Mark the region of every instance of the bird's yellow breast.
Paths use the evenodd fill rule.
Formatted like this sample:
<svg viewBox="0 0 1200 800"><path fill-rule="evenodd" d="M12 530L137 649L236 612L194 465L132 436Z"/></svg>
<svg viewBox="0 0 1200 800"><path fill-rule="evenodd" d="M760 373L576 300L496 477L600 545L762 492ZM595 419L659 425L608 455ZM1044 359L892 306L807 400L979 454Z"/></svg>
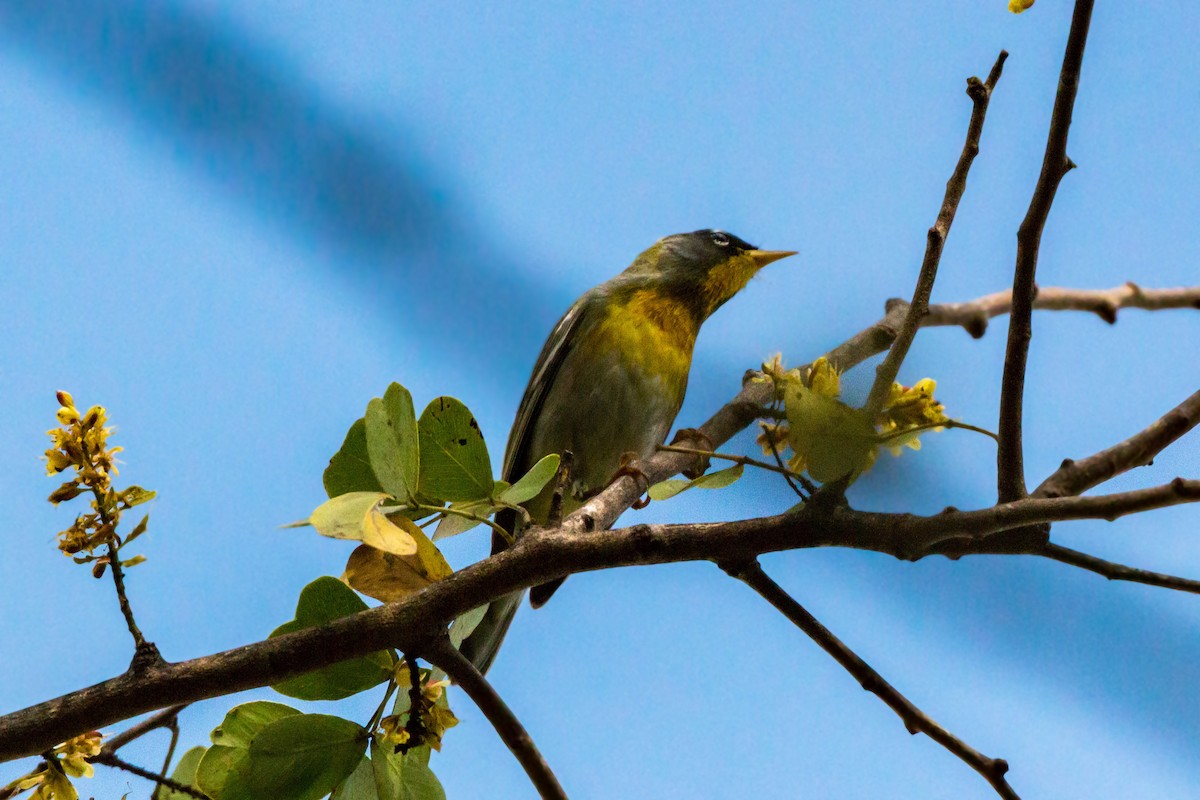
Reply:
<svg viewBox="0 0 1200 800"><path fill-rule="evenodd" d="M621 352L626 362L673 381L686 381L699 325L691 311L676 300L650 289L641 289L622 299L614 299L597 328L596 333L599 345Z"/></svg>

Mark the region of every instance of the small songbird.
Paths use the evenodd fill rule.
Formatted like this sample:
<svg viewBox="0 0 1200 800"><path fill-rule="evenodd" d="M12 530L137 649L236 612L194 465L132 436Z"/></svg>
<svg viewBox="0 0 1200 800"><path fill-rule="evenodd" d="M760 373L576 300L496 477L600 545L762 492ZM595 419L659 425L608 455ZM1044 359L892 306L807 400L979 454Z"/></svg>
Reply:
<svg viewBox="0 0 1200 800"><path fill-rule="evenodd" d="M606 487L631 458L646 459L666 438L684 399L696 337L702 324L714 311L740 291L763 266L795 252L759 250L733 234L708 229L665 237L638 256L624 272L585 293L556 324L537 359L508 440L502 473L504 481L515 481L544 456L568 450L573 454L570 490L564 500L564 515L579 507L585 499ZM483 672L490 667L524 592L493 601L482 621L462 645L462 652ZM545 524L553 491L553 482L538 496L524 505L534 524ZM562 580L532 588L531 603L535 608L546 602ZM515 526L515 514L501 512L496 521L511 532ZM504 539L493 535L493 553L505 548Z"/></svg>

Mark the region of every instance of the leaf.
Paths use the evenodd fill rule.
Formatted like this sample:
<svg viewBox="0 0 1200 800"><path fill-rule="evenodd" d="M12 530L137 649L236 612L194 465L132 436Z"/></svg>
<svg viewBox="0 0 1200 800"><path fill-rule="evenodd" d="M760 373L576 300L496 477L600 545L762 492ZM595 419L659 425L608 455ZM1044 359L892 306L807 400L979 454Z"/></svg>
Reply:
<svg viewBox="0 0 1200 800"><path fill-rule="evenodd" d="M132 485L121 491L119 496L122 503L128 508L148 502L156 497L156 492L136 485Z"/></svg>
<svg viewBox="0 0 1200 800"><path fill-rule="evenodd" d="M428 767L429 747L415 748L404 754L392 752L393 748L385 745L380 745L376 739L371 741L371 760L378 795L389 800L445 800L445 792L436 776Z"/></svg>
<svg viewBox="0 0 1200 800"><path fill-rule="evenodd" d="M416 544L407 532L390 521L379 507L383 501L389 499L389 495L372 492L354 492L334 497L315 509L308 522L322 535L334 538L363 541L378 549L400 555L410 555L416 552Z"/></svg>
<svg viewBox="0 0 1200 800"><path fill-rule="evenodd" d="M481 524L481 522L459 514L447 513L438 524L432 539L436 541L468 531ZM449 508L464 512L485 519L495 512L497 507L491 499L450 504Z"/></svg>
<svg viewBox="0 0 1200 800"><path fill-rule="evenodd" d="M185 752L179 760L170 777L176 782L186 786L192 787L196 786L197 767L208 748L197 746ZM157 800L192 800L191 796L185 794L163 786L158 792Z"/></svg>
<svg viewBox="0 0 1200 800"><path fill-rule="evenodd" d="M246 748L254 736L266 725L283 718L302 713L295 709L283 704L266 701L254 701L236 706L229 711L221 724L211 732L210 738L214 745Z"/></svg>
<svg viewBox="0 0 1200 800"><path fill-rule="evenodd" d="M731 467L721 470L710 472L691 480L677 479L668 479L655 484L648 489L648 494L652 500L659 501L668 499L682 492L692 488L715 489L725 488L741 478L745 467L739 463Z"/></svg>
<svg viewBox="0 0 1200 800"><path fill-rule="evenodd" d="M455 649L460 648L462 643L474 630L486 615L488 605L484 604L468 611L455 618L449 630L449 638Z"/></svg>
<svg viewBox="0 0 1200 800"><path fill-rule="evenodd" d="M148 514L142 518L142 519L124 539L123 544L127 544L135 539L146 531L148 524Z"/></svg>
<svg viewBox="0 0 1200 800"><path fill-rule="evenodd" d="M145 556L140 554L125 560L120 561L121 566L127 568L139 565L147 560Z"/></svg>
<svg viewBox="0 0 1200 800"><path fill-rule="evenodd" d="M331 800L380 800L376 787L372 764L368 758L363 757L349 777L340 784L333 792Z"/></svg>
<svg viewBox="0 0 1200 800"><path fill-rule="evenodd" d="M490 497L494 486L489 454L478 424L465 405L453 397L438 397L426 407L417 423L420 437L420 485L422 493L453 502L478 500Z"/></svg>
<svg viewBox="0 0 1200 800"><path fill-rule="evenodd" d="M559 454L551 454L542 458L523 476L499 496L500 501L517 505L525 502L537 496L542 490L556 475L559 467L560 458Z"/></svg>
<svg viewBox="0 0 1200 800"><path fill-rule="evenodd" d="M808 472L815 480L824 483L849 475L856 476L869 466L878 443L878 435L868 415L860 409L854 409L835 399L791 382L785 392L786 415L789 423L789 442L796 454L803 457Z"/></svg>
<svg viewBox="0 0 1200 800"><path fill-rule="evenodd" d="M416 496L421 447L411 395L402 385L392 382L382 398L374 398L368 403L365 419L367 449L372 470L385 491L402 500L408 500Z"/></svg>
<svg viewBox="0 0 1200 800"><path fill-rule="evenodd" d="M248 784L250 768L248 749L254 737L269 724L290 716L299 715L299 711L286 705L265 701L256 701L236 706L230 710L221 724L211 732L212 746L202 755L196 769L195 786L216 800L259 800L256 790Z"/></svg>
<svg viewBox="0 0 1200 800"><path fill-rule="evenodd" d="M369 689L387 680L390 676L393 658L387 650L381 650L363 657L347 660L276 684L271 687L284 695L305 700L338 700ZM336 578L326 576L317 579L305 586L300 595L294 619L278 627L268 638L272 638L328 622L367 609L366 604L348 587Z"/></svg>
<svg viewBox="0 0 1200 800"><path fill-rule="evenodd" d="M346 493L363 491L382 492L383 488L372 469L367 447L366 428L364 419L360 418L352 424L340 449L335 453L323 474L323 484L328 496L332 498Z"/></svg>
<svg viewBox="0 0 1200 800"><path fill-rule="evenodd" d="M357 723L335 716L320 714L304 714L287 717L267 725L253 739L248 750L249 785L258 790L257 797L278 800L317 800L329 793L353 772L362 759L368 737L367 731Z"/></svg>
<svg viewBox="0 0 1200 800"><path fill-rule="evenodd" d="M398 516L398 521L418 544L416 554L409 556L401 556L379 550L364 544L355 549L349 558L343 578L351 587L362 593L385 602L392 602L405 598L433 582L449 576L453 571L437 548L413 522Z"/></svg>

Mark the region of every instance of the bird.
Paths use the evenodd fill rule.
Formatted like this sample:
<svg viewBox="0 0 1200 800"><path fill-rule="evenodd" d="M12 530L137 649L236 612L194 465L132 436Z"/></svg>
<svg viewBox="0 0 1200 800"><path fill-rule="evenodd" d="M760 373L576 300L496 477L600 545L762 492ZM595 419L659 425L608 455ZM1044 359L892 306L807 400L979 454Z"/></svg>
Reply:
<svg viewBox="0 0 1200 800"><path fill-rule="evenodd" d="M640 460L650 457L668 434L684 399L696 339L701 326L716 310L738 293L761 268L796 252L763 250L724 230L706 229L664 237L636 257L622 273L584 293L554 326L537 359L509 435L501 478L512 483L546 455L571 451L570 490L564 493L563 515L573 511ZM462 643L461 652L484 674L491 666L525 592L516 592L492 602L478 625ZM533 524L546 524L555 482L551 481L538 496L523 505ZM563 578L530 590L531 606L540 608L562 583ZM510 509L497 514L496 522L512 535L518 515ZM505 538L493 533L492 553L507 547Z"/></svg>

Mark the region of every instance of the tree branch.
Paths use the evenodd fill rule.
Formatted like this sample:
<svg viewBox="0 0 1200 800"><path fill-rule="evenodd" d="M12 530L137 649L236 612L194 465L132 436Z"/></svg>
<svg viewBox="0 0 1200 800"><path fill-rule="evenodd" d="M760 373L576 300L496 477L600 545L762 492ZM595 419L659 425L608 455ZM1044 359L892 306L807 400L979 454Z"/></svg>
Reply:
<svg viewBox="0 0 1200 800"><path fill-rule="evenodd" d="M446 637L440 637L432 650L428 651L425 657L445 672L474 702L522 766L542 799L549 800L567 800L567 795L524 726L478 669L453 646Z"/></svg>
<svg viewBox="0 0 1200 800"><path fill-rule="evenodd" d="M1156 455L1200 423L1200 391L1196 391L1180 404L1134 436L1079 461L1067 460L1034 491L1034 497L1057 497L1077 495L1132 468L1149 464Z"/></svg>
<svg viewBox="0 0 1200 800"><path fill-rule="evenodd" d="M726 572L744 583L765 599L830 655L859 682L863 689L874 694L898 715L910 734L924 733L974 769L987 780L1003 799L1019 800L1018 796L1005 779L1009 766L1005 760L987 757L949 732L911 702L767 575L755 559L735 565L721 565Z"/></svg>
<svg viewBox="0 0 1200 800"><path fill-rule="evenodd" d="M126 730L109 738L104 744L102 753L114 753L121 748L144 735L162 727L169 727L181 711L186 708L188 704L179 704L165 709L132 726Z"/></svg>
<svg viewBox="0 0 1200 800"><path fill-rule="evenodd" d="M967 93L974 104L963 149L951 177L947 182L942 204L934 225L928 230L926 249L914 293L903 322L884 360L878 367L865 407L872 417L881 409L912 343L922 318L926 315L941 256L960 201L965 191L969 170L979 151L979 143L992 91L1000 77L1008 53L1002 49L985 83L974 77L967 79Z"/></svg>
<svg viewBox="0 0 1200 800"><path fill-rule="evenodd" d="M987 535L1024 525L1087 518L1113 519L1128 514L1200 499L1200 481L1177 479L1163 486L1112 495L1057 498L1031 498L975 511L949 510L934 516L864 512L841 506L806 505L777 516L732 522L677 525L640 525L609 531L603 536L588 536L598 522L606 525L637 497L633 479L622 479L567 517L559 529L533 529L508 549L438 581L406 599L343 617L325 624L187 662L156 664L0 717L0 761L39 753L83 731L92 730L159 708L268 685L329 665L389 647L419 652L439 636L450 619L501 596L574 573L618 567L699 560L737 561L780 550L832 546L872 550L905 559L918 559L952 546L955 555L1013 551L989 549ZM655 471L676 470L677 463L692 457L662 452L645 463ZM736 411L712 427L736 424Z"/></svg>
<svg viewBox="0 0 1200 800"><path fill-rule="evenodd" d="M1037 290L1035 282L1041 236L1058 187L1063 177L1074 165L1067 156L1066 148L1094 0L1076 0L1072 22L1064 54L1043 163L1027 213L1018 231L1016 262L1012 292L1012 306L1002 382L997 463L998 498L1001 503L1015 500L1026 495L1022 441L1023 393L1027 356L1032 333L1032 307Z"/></svg>
<svg viewBox="0 0 1200 800"><path fill-rule="evenodd" d="M104 753L91 759L92 763L100 764L123 770L177 792L203 800L209 800L208 796L198 790L180 783L169 778L125 761L114 755Z"/></svg>
<svg viewBox="0 0 1200 800"><path fill-rule="evenodd" d="M1171 575L1144 570L1109 561L1056 544L1051 543L1035 554L1089 571L1094 572L1110 580L1127 581L1192 593L1200 594L1200 581Z"/></svg>

